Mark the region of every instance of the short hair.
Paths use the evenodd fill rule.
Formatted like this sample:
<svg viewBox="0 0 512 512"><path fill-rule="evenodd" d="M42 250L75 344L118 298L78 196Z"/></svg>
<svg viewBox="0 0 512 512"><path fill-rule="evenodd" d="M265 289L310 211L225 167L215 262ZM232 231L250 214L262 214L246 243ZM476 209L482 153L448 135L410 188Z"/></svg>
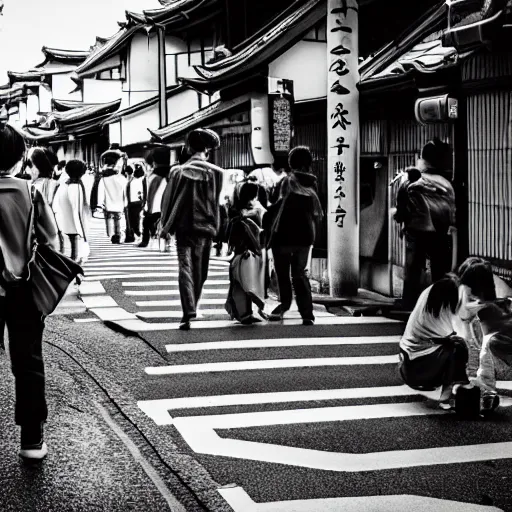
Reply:
<svg viewBox="0 0 512 512"><path fill-rule="evenodd" d="M288 158L285 156L275 156L274 159L274 163L273 165L274 169L283 169L288 170Z"/></svg>
<svg viewBox="0 0 512 512"><path fill-rule="evenodd" d="M480 257L469 257L462 263L457 271L461 284L468 286L475 297L482 301L492 301L496 299L496 291L491 264L486 260Z"/></svg>
<svg viewBox="0 0 512 512"><path fill-rule="evenodd" d="M170 157L171 151L168 146L161 146L153 149L151 153L152 155L152 164L155 166L170 166Z"/></svg>
<svg viewBox="0 0 512 512"><path fill-rule="evenodd" d="M108 152L110 153L104 155L103 160L105 165L116 165L120 157L116 153L112 153Z"/></svg>
<svg viewBox="0 0 512 512"><path fill-rule="evenodd" d="M187 137L187 143L190 148L193 152L200 153L205 151L208 149L215 149L220 147L220 138L218 134L214 131L210 129L206 129L198 128L200 129L195 129L190 132Z"/></svg>
<svg viewBox="0 0 512 512"><path fill-rule="evenodd" d="M43 148L35 147L30 155L30 159L39 172L39 176L42 178L51 178L53 174L53 167L49 159L46 151Z"/></svg>
<svg viewBox="0 0 512 512"><path fill-rule="evenodd" d="M306 172L310 171L313 161L311 152L309 147L303 146L297 146L290 150L288 157L289 166L293 170L301 170Z"/></svg>
<svg viewBox="0 0 512 512"><path fill-rule="evenodd" d="M415 167L410 166L412 167L407 167L406 170L405 170L408 176L409 183L413 183L417 181L421 178L421 171Z"/></svg>
<svg viewBox="0 0 512 512"><path fill-rule="evenodd" d="M69 177L71 182L79 182L81 178L86 172L86 165L82 160L74 159L67 162L65 169Z"/></svg>
<svg viewBox="0 0 512 512"><path fill-rule="evenodd" d="M452 274L448 274L443 278L433 284L428 295L426 306L426 311L436 318L438 318L443 309L449 309L453 314L456 312L459 301L459 294L458 290L459 286L459 281L456 275Z"/></svg>
<svg viewBox="0 0 512 512"><path fill-rule="evenodd" d="M54 167L57 165L58 165L58 158L51 148L44 148L44 151L51 165Z"/></svg>
<svg viewBox="0 0 512 512"><path fill-rule="evenodd" d="M258 184L251 181L249 181L242 184L240 188L239 195L239 203L242 208L250 201L254 200L258 196L258 192L259 188Z"/></svg>
<svg viewBox="0 0 512 512"><path fill-rule="evenodd" d="M58 170L60 170L64 169L66 165L66 161L64 160L60 160L62 161L59 161L57 165L58 165Z"/></svg>
<svg viewBox="0 0 512 512"><path fill-rule="evenodd" d="M144 176L144 169L142 165L138 163L137 162L134 166L133 176L136 178L140 178Z"/></svg>
<svg viewBox="0 0 512 512"><path fill-rule="evenodd" d="M23 138L14 128L9 125L4 126L0 125L0 171L7 171L14 167L22 158L25 152L25 143Z"/></svg>
<svg viewBox="0 0 512 512"><path fill-rule="evenodd" d="M131 175L134 173L134 169L129 165L127 165L125 169L126 174Z"/></svg>
<svg viewBox="0 0 512 512"><path fill-rule="evenodd" d="M435 137L423 146L421 153L421 158L427 162L436 169L443 170L451 169L452 165L452 151L450 145L442 141L439 138Z"/></svg>

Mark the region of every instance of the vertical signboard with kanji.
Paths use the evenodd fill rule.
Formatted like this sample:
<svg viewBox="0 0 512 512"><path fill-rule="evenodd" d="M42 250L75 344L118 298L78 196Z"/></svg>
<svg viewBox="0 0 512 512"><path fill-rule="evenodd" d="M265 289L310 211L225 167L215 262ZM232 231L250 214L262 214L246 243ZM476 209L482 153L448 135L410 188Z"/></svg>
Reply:
<svg viewBox="0 0 512 512"><path fill-rule="evenodd" d="M358 68L358 4L356 0L328 0L327 25L327 50L328 84L327 97L328 119L328 262L331 296L338 296L356 295L359 284L359 99L357 84L359 79Z"/></svg>

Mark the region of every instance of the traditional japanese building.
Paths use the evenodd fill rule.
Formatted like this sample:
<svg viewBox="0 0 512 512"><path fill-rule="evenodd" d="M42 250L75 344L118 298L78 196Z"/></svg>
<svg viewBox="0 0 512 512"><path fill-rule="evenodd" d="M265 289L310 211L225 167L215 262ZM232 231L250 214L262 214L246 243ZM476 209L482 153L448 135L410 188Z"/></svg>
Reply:
<svg viewBox="0 0 512 512"><path fill-rule="evenodd" d="M511 1L458 2L451 7L442 2L428 11L408 30L361 65L361 199L369 205L362 210L361 240L367 240L367 246L362 245L361 255L367 262L362 268L362 280L373 283L373 288L395 296L401 296L405 251L398 227L386 213L395 201L394 190L389 185L395 175L409 165L414 165L424 143L435 136L451 144L454 151L454 170L451 176L457 196L458 241L457 256L459 264L467 255L481 256L491 261L497 274L510 279L512 275L512 165L510 155L512 140L510 129L512 78L512 54L509 49Z"/></svg>

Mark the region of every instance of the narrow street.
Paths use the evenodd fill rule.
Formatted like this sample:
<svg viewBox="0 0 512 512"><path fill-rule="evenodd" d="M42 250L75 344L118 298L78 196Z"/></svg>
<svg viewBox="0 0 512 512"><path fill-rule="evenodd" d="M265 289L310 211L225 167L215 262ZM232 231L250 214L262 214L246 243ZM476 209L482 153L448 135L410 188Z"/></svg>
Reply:
<svg viewBox="0 0 512 512"><path fill-rule="evenodd" d="M115 400L162 458L166 465L183 479L207 510L261 511L322 510L408 511L414 508L443 511L512 510L511 478L512 435L508 426L512 415L512 399L503 396L499 411L490 420L461 421L452 413L435 409L431 402L403 385L397 372L398 342L404 324L381 317L340 317L319 311L317 326L305 327L294 317L279 324L259 324L248 328L229 321L223 310L223 291L227 285L227 263L213 259L199 318L188 332L177 331L179 304L175 256L148 249L109 245L100 222L96 220L91 257L86 269L83 300L89 310L72 315L75 328L68 323L66 329L86 329L94 339L76 343L77 357L88 357L95 372L114 389ZM117 333L115 344L99 337L104 328L100 319L129 337ZM510 394L510 382L502 382L499 387Z"/></svg>

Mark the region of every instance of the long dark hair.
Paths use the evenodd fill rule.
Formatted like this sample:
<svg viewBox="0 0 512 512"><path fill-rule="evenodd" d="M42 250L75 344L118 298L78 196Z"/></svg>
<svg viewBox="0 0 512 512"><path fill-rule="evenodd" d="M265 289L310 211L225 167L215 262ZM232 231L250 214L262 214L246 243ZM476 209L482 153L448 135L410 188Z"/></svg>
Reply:
<svg viewBox="0 0 512 512"><path fill-rule="evenodd" d="M0 124L0 172L9 170L22 159L25 151L25 143L23 137L12 127L8 125L4 125Z"/></svg>
<svg viewBox="0 0 512 512"><path fill-rule="evenodd" d="M496 299L496 292L491 264L486 260L480 257L469 257L461 264L457 272L461 283L467 286L471 289L471 293L481 301L492 301Z"/></svg>
<svg viewBox="0 0 512 512"><path fill-rule="evenodd" d="M455 274L449 274L433 284L428 295L426 306L426 311L436 318L438 318L443 309L448 309L455 314L459 300L459 295L458 291L459 285L459 280Z"/></svg>
<svg viewBox="0 0 512 512"><path fill-rule="evenodd" d="M51 178L53 174L53 167L47 153L43 148L39 148L35 147L30 155L30 159L33 165L38 169L40 178Z"/></svg>

